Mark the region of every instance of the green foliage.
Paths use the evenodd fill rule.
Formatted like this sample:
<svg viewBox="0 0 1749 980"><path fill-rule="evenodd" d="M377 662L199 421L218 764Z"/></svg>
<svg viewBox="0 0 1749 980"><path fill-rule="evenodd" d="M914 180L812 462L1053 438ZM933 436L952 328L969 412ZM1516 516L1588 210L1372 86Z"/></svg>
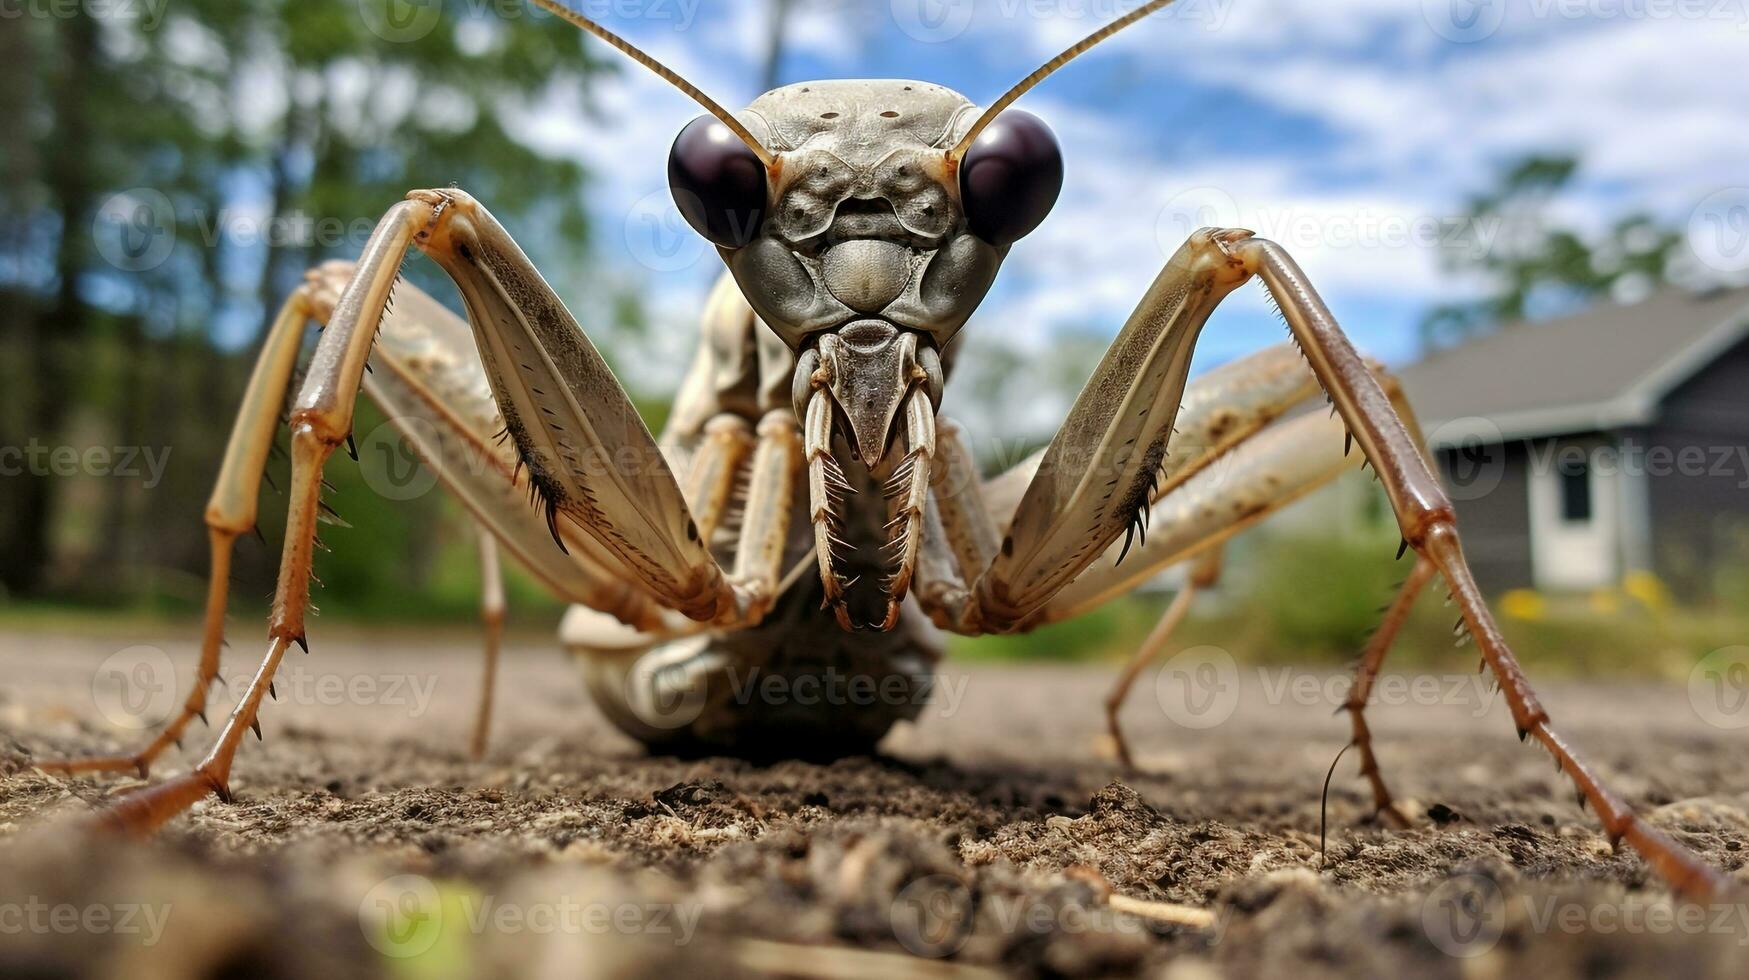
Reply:
<svg viewBox="0 0 1749 980"><path fill-rule="evenodd" d="M1562 225L1554 219L1551 204L1563 193L1571 190L1580 165L1572 156L1530 156L1504 167L1493 188L1470 199L1463 217L1467 234L1456 247L1441 254L1442 263L1449 273L1481 278L1486 284L1487 295L1476 301L1440 305L1429 311L1421 323L1422 342L1429 348L1450 344L1537 314L1541 305L1565 310L1605 297L1622 286L1652 287L1670 280L1684 240L1680 230L1663 226L1647 214L1630 214L1620 217L1600 236Z"/></svg>
<svg viewBox="0 0 1749 980"><path fill-rule="evenodd" d="M581 164L535 150L516 128L535 108L587 92L606 55L568 24L515 7L446 0L427 33L401 42L382 36L387 1L188 0L150 7L150 16L113 15L106 5L69 5L64 16L8 18L0 39L0 321L0 428L7 443L145 448L170 455L162 481L32 473L0 483L0 594L179 608L199 603L207 561L201 514L262 329L306 269L327 258L354 258L376 219L411 188L459 184L483 200L548 270L583 268L587 240ZM317 560L331 610L429 610L473 568L471 531L437 495L404 505L372 495L343 457L330 466L331 502L356 526L329 532L340 546ZM241 546L234 592L245 606L272 588L284 498L267 492L260 513L269 547ZM104 235L163 236L171 245L161 263L115 264ZM444 300L455 294L431 263L414 259L405 274ZM628 330L642 317L629 298L614 305ZM121 228L104 216L117 202L128 204ZM584 284L555 275L561 293Z"/></svg>
<svg viewBox="0 0 1749 980"><path fill-rule="evenodd" d="M1399 564L1391 561L1396 539L1375 536L1363 541L1293 537L1270 540L1256 558L1255 577L1237 598L1231 618L1264 629L1265 642L1280 649L1269 653L1269 659L1354 657L1378 623L1381 605L1391 597L1395 583L1408 572L1408 556Z"/></svg>
<svg viewBox="0 0 1749 980"><path fill-rule="evenodd" d="M1245 542L1217 590L1201 598L1165 648L1164 657L1192 647L1212 644L1228 651L1242 664L1322 664L1335 671L1349 667L1361 652L1410 566L1412 555L1393 562L1394 538L1367 536L1357 539L1267 535ZM1747 627L1743 603L1711 610L1673 608L1638 600L1618 589L1589 595L1544 597L1535 616L1515 615L1507 608L1496 608L1496 616L1519 660L1540 676L1656 676L1683 682L1695 663L1712 651L1739 643ZM1161 595L1126 596L1085 616L1031 634L952 641L955 656L1120 661L1137 650L1165 607ZM1453 632L1458 615L1437 579L1422 594L1392 646L1387 669L1398 671L1468 672L1478 667L1476 647Z"/></svg>
<svg viewBox="0 0 1749 980"><path fill-rule="evenodd" d="M1165 608L1159 595L1136 595L1117 600L1081 616L1025 633L969 637L952 636L949 640L950 656L978 659L1016 659L1069 661L1107 659L1127 655Z"/></svg>

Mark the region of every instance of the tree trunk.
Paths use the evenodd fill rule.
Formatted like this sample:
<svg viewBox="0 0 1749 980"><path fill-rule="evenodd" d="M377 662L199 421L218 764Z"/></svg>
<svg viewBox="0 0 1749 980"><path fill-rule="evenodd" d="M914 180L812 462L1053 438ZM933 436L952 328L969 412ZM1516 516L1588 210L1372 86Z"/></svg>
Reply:
<svg viewBox="0 0 1749 980"><path fill-rule="evenodd" d="M19 362L29 365L30 379L24 399L22 441L52 446L61 437L90 314L78 295L79 279L89 253L90 222L98 192L89 162L93 147L86 109L89 68L98 56L98 24L83 14L69 19L54 32L61 43L58 62L50 70L55 79L50 85L55 122L45 154L43 179L60 222L60 240L55 261L59 283L49 305L27 320L20 335ZM26 466L20 475L6 479L13 493L3 515L6 525L0 550L8 559L0 564L0 583L13 595L41 593L52 557L52 524L55 517L55 477L38 467Z"/></svg>

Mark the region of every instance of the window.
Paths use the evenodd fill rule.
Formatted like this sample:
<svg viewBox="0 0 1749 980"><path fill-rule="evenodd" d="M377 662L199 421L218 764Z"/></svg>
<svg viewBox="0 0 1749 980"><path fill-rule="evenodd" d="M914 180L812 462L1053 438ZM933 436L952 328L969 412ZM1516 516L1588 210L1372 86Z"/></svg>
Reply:
<svg viewBox="0 0 1749 980"><path fill-rule="evenodd" d="M1588 456L1582 456L1575 460L1566 460L1558 469L1562 520L1571 523L1583 523L1591 521L1592 513L1591 476Z"/></svg>

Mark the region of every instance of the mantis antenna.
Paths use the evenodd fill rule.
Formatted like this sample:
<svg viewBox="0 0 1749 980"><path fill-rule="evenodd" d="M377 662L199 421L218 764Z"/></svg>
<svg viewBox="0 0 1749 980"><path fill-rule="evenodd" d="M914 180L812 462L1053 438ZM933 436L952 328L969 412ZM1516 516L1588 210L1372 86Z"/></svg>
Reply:
<svg viewBox="0 0 1749 980"><path fill-rule="evenodd" d="M986 126L1002 111L1048 76L1086 51L1137 21L1168 5L1174 0L1151 0L1095 31L1060 53L1017 83L986 109L948 154L950 160L957 162L967 151Z"/></svg>
<svg viewBox="0 0 1749 980"><path fill-rule="evenodd" d="M773 166L776 158L746 127L715 100L674 71L629 42L557 0L529 0L532 4L545 10L604 41L668 82L690 97L721 122L750 148L766 168Z"/></svg>

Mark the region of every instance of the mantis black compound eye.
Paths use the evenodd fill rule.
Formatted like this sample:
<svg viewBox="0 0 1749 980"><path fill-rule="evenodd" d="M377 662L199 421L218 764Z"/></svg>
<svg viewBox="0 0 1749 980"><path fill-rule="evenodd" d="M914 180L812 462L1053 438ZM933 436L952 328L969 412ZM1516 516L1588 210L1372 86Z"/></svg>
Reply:
<svg viewBox="0 0 1749 980"><path fill-rule="evenodd" d="M1005 247L1034 230L1048 214L1060 193L1064 170L1059 144L1045 122L1025 111L1008 110L997 116L977 137L963 156L959 177L962 201L970 232L994 246Z"/></svg>
<svg viewBox="0 0 1749 980"><path fill-rule="evenodd" d="M718 246L736 249L750 242L759 229L767 203L766 167L747 145L719 120L708 115L696 118L681 131L673 145L668 162L669 185L681 214L697 232Z"/></svg>

